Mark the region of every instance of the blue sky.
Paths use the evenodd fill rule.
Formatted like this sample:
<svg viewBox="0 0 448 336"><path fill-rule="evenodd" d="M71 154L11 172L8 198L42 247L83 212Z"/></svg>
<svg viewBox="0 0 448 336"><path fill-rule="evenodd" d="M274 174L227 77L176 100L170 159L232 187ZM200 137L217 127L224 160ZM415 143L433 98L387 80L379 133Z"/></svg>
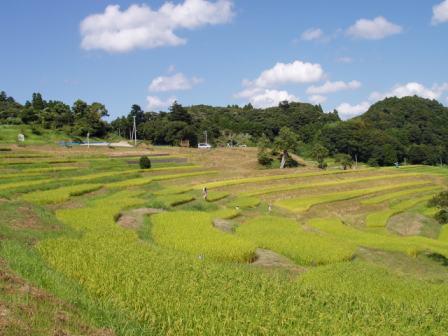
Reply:
<svg viewBox="0 0 448 336"><path fill-rule="evenodd" d="M337 108L345 119L363 112L374 102L386 96L418 95L438 100L448 106L448 0L380 0L370 1L348 0L281 0L179 0L171 2L151 0L137 2L131 1L84 0L71 1L49 0L36 1L22 0L4 0L0 13L0 29L2 36L0 55L0 88L23 103L34 92L41 92L45 98L62 100L70 104L78 98L91 102L98 101L104 103L113 118L128 113L132 104L139 104L146 110L163 110L175 98L184 105L205 103L211 105L244 104L250 102L259 107L275 105L282 99L321 103L326 112Z"/></svg>

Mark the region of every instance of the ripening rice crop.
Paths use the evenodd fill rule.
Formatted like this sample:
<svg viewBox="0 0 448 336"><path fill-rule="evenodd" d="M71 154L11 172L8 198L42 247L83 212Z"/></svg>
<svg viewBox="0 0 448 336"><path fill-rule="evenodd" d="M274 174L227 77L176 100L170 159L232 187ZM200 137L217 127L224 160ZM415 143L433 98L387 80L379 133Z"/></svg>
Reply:
<svg viewBox="0 0 448 336"><path fill-rule="evenodd" d="M153 181L159 181L175 179L204 175L217 173L214 171L201 171L199 172L183 173L177 174L159 175L155 176L135 178L116 182L108 183L105 185L109 188L121 188L139 186L145 185L150 183Z"/></svg>
<svg viewBox="0 0 448 336"><path fill-rule="evenodd" d="M67 277L76 281L101 304L106 303L119 310L129 312L131 317L145 325L151 335L336 335L389 335L398 333L409 335L443 335L448 328L448 308L444 299L448 295L447 285L427 283L410 278L398 277L379 267L359 261L332 264L311 269L294 281L280 274L267 274L248 268L251 266L214 262L208 258L200 259L196 256L154 246L151 242L141 242L133 231L122 229L115 224L114 217L125 207L138 205L141 201L137 192L124 191L104 197L88 204L85 208L60 210L56 213L62 222L85 233L76 238L66 237L39 242L37 248L48 265Z"/></svg>
<svg viewBox="0 0 448 336"><path fill-rule="evenodd" d="M371 181L381 180L393 178L407 177L412 176L416 176L419 174L390 174L388 175L381 175L371 176L359 178L354 178L334 181L326 182L311 183L301 184L290 184L267 188L246 193L241 194L243 195L248 196L255 196L288 191L292 191L310 188L340 186L353 183L357 183ZM428 183L423 181L421 182L416 182L416 185L422 184L426 184Z"/></svg>
<svg viewBox="0 0 448 336"><path fill-rule="evenodd" d="M371 194L378 192L381 192L396 189L415 185L416 181L411 183L393 184L386 186L380 186L371 188L359 189L323 194L312 196L304 196L297 198L285 199L276 201L275 204L278 206L294 212L302 212L306 211L313 206L320 204L346 200Z"/></svg>
<svg viewBox="0 0 448 336"><path fill-rule="evenodd" d="M340 241L327 235L320 235L306 230L293 219L271 216L265 216L256 218L245 223L238 227L236 231L237 235L247 240L254 242L258 247L269 249L286 256L298 263L304 265L318 265L350 260L352 259L356 248L355 244Z"/></svg>
<svg viewBox="0 0 448 336"><path fill-rule="evenodd" d="M366 205L373 204L377 204L386 201L396 199L400 197L431 191L436 191L441 189L441 187L439 186L426 186L426 187L407 189L395 192L389 193L387 193L366 199L361 201L361 203Z"/></svg>
<svg viewBox="0 0 448 336"><path fill-rule="evenodd" d="M25 181L17 182L2 184L0 184L0 191L3 190L12 190L24 187L37 186L42 185L42 186L50 183L54 181L50 179L43 179L45 180Z"/></svg>
<svg viewBox="0 0 448 336"><path fill-rule="evenodd" d="M426 196L404 200L392 206L388 209L380 211L369 213L366 218L366 227L385 227L387 224L389 218L394 215L398 214L411 208L419 204L427 201L432 198L432 195L426 195Z"/></svg>
<svg viewBox="0 0 448 336"><path fill-rule="evenodd" d="M88 193L99 189L103 186L100 184L82 184L80 185L68 186L55 189L40 191L31 192L23 195L21 198L26 201L31 202L37 204L50 204L61 203L67 201L70 197L75 196L79 196L83 194Z"/></svg>
<svg viewBox="0 0 448 336"><path fill-rule="evenodd" d="M442 242L441 241L419 236L404 237L367 232L359 230L344 224L339 219L330 219L313 219L308 222L310 226L318 229L323 232L333 236L338 239L361 246L371 248L405 253L409 255L414 256L423 251L431 251L442 255L448 258L448 243Z"/></svg>
<svg viewBox="0 0 448 336"><path fill-rule="evenodd" d="M239 196L227 204L228 207L250 208L257 207L260 203L260 199L256 197L240 196Z"/></svg>
<svg viewBox="0 0 448 336"><path fill-rule="evenodd" d="M196 172L184 173L165 175L161 175L153 176L152 175L153 181L159 181L175 179L190 177L206 175L215 174L218 172L216 171L200 171Z"/></svg>
<svg viewBox="0 0 448 336"><path fill-rule="evenodd" d="M364 172L369 169L361 169L359 170L347 170L331 171L327 171L307 173L302 172L282 175L271 175L251 177L247 178L243 178L224 180L195 185L193 188L196 189L201 189L205 186L209 189L222 187L236 185L252 183L256 183L280 180L288 179L292 179L304 177L320 176L338 174L346 174L351 173Z"/></svg>
<svg viewBox="0 0 448 336"><path fill-rule="evenodd" d="M191 187L179 186L173 186L171 187L170 187L159 190L153 192L154 195L163 195L176 194L180 194L188 192L192 190L192 188Z"/></svg>
<svg viewBox="0 0 448 336"><path fill-rule="evenodd" d="M232 219L240 215L241 212L238 210L234 209L230 209L224 208L225 209L221 209L210 212L208 212L212 219Z"/></svg>
<svg viewBox="0 0 448 336"><path fill-rule="evenodd" d="M208 192L207 199L208 202L214 202L225 198L229 196L229 193L221 191L210 191L212 192Z"/></svg>
<svg viewBox="0 0 448 336"><path fill-rule="evenodd" d="M192 201L195 199L194 196L186 194L175 194L171 195L166 195L158 196L155 201L158 202L162 203L163 207L166 207L175 206L187 203Z"/></svg>
<svg viewBox="0 0 448 336"><path fill-rule="evenodd" d="M193 211L180 211L157 214L151 217L152 227L152 236L155 242L159 245L168 248L189 253L202 258L210 258L214 260L227 261L247 262L253 259L256 247L253 243L218 230L213 227L211 218L209 214L203 212Z"/></svg>

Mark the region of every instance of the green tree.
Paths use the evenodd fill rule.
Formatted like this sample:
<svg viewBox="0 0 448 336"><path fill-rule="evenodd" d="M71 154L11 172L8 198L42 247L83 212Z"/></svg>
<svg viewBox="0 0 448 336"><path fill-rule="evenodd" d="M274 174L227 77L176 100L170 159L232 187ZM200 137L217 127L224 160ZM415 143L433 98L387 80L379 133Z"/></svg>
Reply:
<svg viewBox="0 0 448 336"><path fill-rule="evenodd" d="M176 101L175 100L170 108L169 120L171 121L175 121L184 122L188 124L192 123L192 119L190 115L184 107Z"/></svg>
<svg viewBox="0 0 448 336"><path fill-rule="evenodd" d="M299 138L297 134L293 132L290 128L286 127L281 127L279 134L275 139L274 144L274 148L282 153L280 168L283 169L285 166L286 161L289 156L289 152L293 152L296 151L299 143Z"/></svg>
<svg viewBox="0 0 448 336"><path fill-rule="evenodd" d="M348 154L343 153L339 153L334 156L335 160L335 162L340 163L341 167L342 165L343 170L347 170L347 168L351 168L353 164L353 160L351 156Z"/></svg>
<svg viewBox="0 0 448 336"><path fill-rule="evenodd" d="M314 160L318 162L318 167L322 169L326 168L325 158L329 155L329 152L327 148L322 145L318 143L319 144L314 145L312 149L311 155Z"/></svg>

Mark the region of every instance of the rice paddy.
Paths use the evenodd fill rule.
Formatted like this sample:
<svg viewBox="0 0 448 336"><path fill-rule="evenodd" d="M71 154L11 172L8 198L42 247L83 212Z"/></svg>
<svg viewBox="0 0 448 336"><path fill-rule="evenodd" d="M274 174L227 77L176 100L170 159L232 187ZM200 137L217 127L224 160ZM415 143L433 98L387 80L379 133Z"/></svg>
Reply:
<svg viewBox="0 0 448 336"><path fill-rule="evenodd" d="M45 235L30 227L37 219L0 222L0 256L14 271L31 280L42 278L38 285L57 296L62 295L100 327L109 327L118 335L302 335L445 334L448 327L448 308L444 299L448 294L448 281L432 278L429 269L437 269L440 274L448 273L443 263L448 259L448 230L442 226L437 240L420 235L402 236L388 230L388 220L399 213L416 213L428 219L436 213L425 204L433 195L446 188L445 170L417 167L400 170L382 169L333 170L323 171L310 167L287 170L263 170L238 168L239 159L223 149L219 154L235 161L235 170L230 172L218 165L200 161L193 151L182 154L186 164L169 163L146 170L139 169L135 153L114 159L95 154L72 155L66 159L16 153L12 157L15 167L6 169L0 181L0 191L7 193L9 200L0 200L0 211L7 205L19 204L22 214L25 204L45 212L45 219L64 228L59 234ZM388 256L398 253L402 259L379 264L362 257L369 253ZM422 264L417 273L405 276L397 270L403 261ZM131 213L142 214L127 228L116 223L121 215ZM278 262L285 259L301 271L295 273ZM31 235L32 243L23 244L18 240ZM182 156L173 150L164 148L173 158ZM209 189L207 200L203 198L202 187ZM52 166L55 161L64 162L64 167ZM266 261L265 251L274 259Z"/></svg>

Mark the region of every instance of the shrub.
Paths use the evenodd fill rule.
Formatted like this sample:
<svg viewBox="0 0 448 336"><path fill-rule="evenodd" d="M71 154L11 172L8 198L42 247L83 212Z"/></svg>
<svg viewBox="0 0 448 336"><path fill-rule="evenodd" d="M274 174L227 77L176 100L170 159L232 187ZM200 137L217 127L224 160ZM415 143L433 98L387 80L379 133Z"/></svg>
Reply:
<svg viewBox="0 0 448 336"><path fill-rule="evenodd" d="M269 166L272 164L273 160L272 158L267 151L263 150L259 151L257 156L258 160L258 163L263 166Z"/></svg>
<svg viewBox="0 0 448 336"><path fill-rule="evenodd" d="M439 222L439 223L444 224L448 223L448 191L444 191L435 196L428 202L428 206L433 207L437 207L439 210L435 217Z"/></svg>
<svg viewBox="0 0 448 336"><path fill-rule="evenodd" d="M151 163L150 159L146 156L142 156L140 159L139 164L140 164L140 168L143 169L147 169L151 168Z"/></svg>
<svg viewBox="0 0 448 336"><path fill-rule="evenodd" d="M294 168L299 166L299 163L290 156L288 155L285 162L285 166L284 167L290 168Z"/></svg>

